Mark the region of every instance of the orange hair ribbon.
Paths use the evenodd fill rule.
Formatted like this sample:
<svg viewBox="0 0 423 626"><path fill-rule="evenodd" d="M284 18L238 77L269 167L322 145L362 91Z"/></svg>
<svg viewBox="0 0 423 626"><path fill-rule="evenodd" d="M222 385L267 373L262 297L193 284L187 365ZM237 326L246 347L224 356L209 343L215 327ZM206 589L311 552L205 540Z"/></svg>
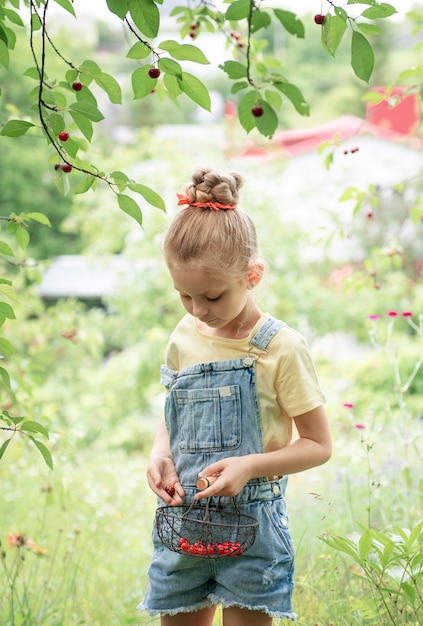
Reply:
<svg viewBox="0 0 423 626"><path fill-rule="evenodd" d="M227 205L216 202L191 202L187 195L177 194L178 200L178 206L182 205L186 205L195 207L200 208L208 208L212 209L216 211L221 210L232 210L236 208L236 205Z"/></svg>

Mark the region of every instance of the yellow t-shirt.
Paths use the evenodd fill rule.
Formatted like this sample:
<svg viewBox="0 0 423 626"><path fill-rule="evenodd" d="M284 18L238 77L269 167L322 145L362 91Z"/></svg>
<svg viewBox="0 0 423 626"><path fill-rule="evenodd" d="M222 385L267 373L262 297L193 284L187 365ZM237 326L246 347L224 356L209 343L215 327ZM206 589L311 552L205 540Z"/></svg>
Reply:
<svg viewBox="0 0 423 626"><path fill-rule="evenodd" d="M256 357L256 380L265 452L289 445L292 437L292 418L312 410L323 404L325 400L305 339L296 331L288 326L283 326L273 338L265 352L251 347L250 341L269 316L263 314L247 338L233 339L206 335L197 328L194 318L190 315L184 316L170 336L166 358L166 363L169 368L177 371L194 364L242 358L252 352Z"/></svg>

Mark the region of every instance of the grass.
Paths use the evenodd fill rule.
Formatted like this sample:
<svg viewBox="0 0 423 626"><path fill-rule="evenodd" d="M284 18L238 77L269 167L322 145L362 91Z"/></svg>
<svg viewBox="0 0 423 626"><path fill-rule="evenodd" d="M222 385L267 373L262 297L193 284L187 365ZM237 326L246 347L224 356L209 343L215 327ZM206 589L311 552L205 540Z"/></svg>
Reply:
<svg viewBox="0 0 423 626"><path fill-rule="evenodd" d="M158 624L160 620L135 611L147 587L147 571L152 552L151 529L155 507L155 497L146 485L145 468L156 423L146 414L138 421L102 423L94 410L90 413L81 411L84 421L62 429L60 436L51 438L56 470L49 472L37 452L17 441L13 443L0 463L0 625L5 626L46 626ZM422 613L422 574L414 581L402 570L402 584L385 597L394 620L387 620L387 609L379 590L364 574L360 563L329 547L321 538L327 536L359 537L361 525L382 531L411 527L423 518L423 480L420 475L421 457L419 446L423 432L423 421L401 403L394 405L386 381L378 388L376 375L371 390L356 374L358 363L346 362L320 366L329 401L327 409L331 420L335 446L332 460L324 466L290 477L287 494L291 530L296 548L296 579L294 606L300 624L307 626L378 626L388 624L417 626ZM10 547L7 536L24 536L33 543ZM118 403L120 387L108 382L109 401ZM81 399L81 406L93 406L101 391L98 378L93 400ZM421 542L414 559L421 569L423 546ZM366 552L363 563L369 563L374 555ZM218 610L214 626L221 626L221 615ZM380 579L379 588L387 585L386 579ZM274 620L275 626L284 624L283 620ZM346 383L352 371L355 379Z"/></svg>

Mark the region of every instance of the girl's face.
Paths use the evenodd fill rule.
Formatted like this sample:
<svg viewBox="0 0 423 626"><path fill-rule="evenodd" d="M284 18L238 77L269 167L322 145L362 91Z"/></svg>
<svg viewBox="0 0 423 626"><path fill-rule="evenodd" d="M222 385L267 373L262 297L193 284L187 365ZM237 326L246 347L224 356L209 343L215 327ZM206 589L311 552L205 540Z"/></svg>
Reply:
<svg viewBox="0 0 423 626"><path fill-rule="evenodd" d="M179 292L184 308L200 322L200 328L209 334L239 337L239 329L255 325L260 313L251 296L251 289L253 285L248 275L237 277L226 276L219 274L214 275L200 267L184 264L169 267L175 289Z"/></svg>

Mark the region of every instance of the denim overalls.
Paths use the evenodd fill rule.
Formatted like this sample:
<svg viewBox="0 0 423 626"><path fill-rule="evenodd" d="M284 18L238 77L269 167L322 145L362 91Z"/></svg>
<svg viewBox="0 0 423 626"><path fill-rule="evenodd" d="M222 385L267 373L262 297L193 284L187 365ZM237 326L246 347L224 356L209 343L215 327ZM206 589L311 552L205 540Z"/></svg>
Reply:
<svg viewBox="0 0 423 626"><path fill-rule="evenodd" d="M193 611L216 604L262 611L273 617L295 619L291 604L293 584L294 555L284 498L287 478L259 478L250 480L235 499L240 512L259 519L259 528L255 544L240 558L209 559L177 554L164 547L153 529L154 555L149 571L150 583L145 598L138 608L153 614L173 614ZM268 317L251 340L249 353L239 359L196 364L175 372L162 365L162 381L169 391L165 407L165 416L173 458L180 481L184 488L186 502L191 503L194 495L199 472L211 463L230 456L241 456L264 452L256 383L256 360L265 358L267 345L285 323ZM233 508L233 499L224 496L219 502Z"/></svg>

